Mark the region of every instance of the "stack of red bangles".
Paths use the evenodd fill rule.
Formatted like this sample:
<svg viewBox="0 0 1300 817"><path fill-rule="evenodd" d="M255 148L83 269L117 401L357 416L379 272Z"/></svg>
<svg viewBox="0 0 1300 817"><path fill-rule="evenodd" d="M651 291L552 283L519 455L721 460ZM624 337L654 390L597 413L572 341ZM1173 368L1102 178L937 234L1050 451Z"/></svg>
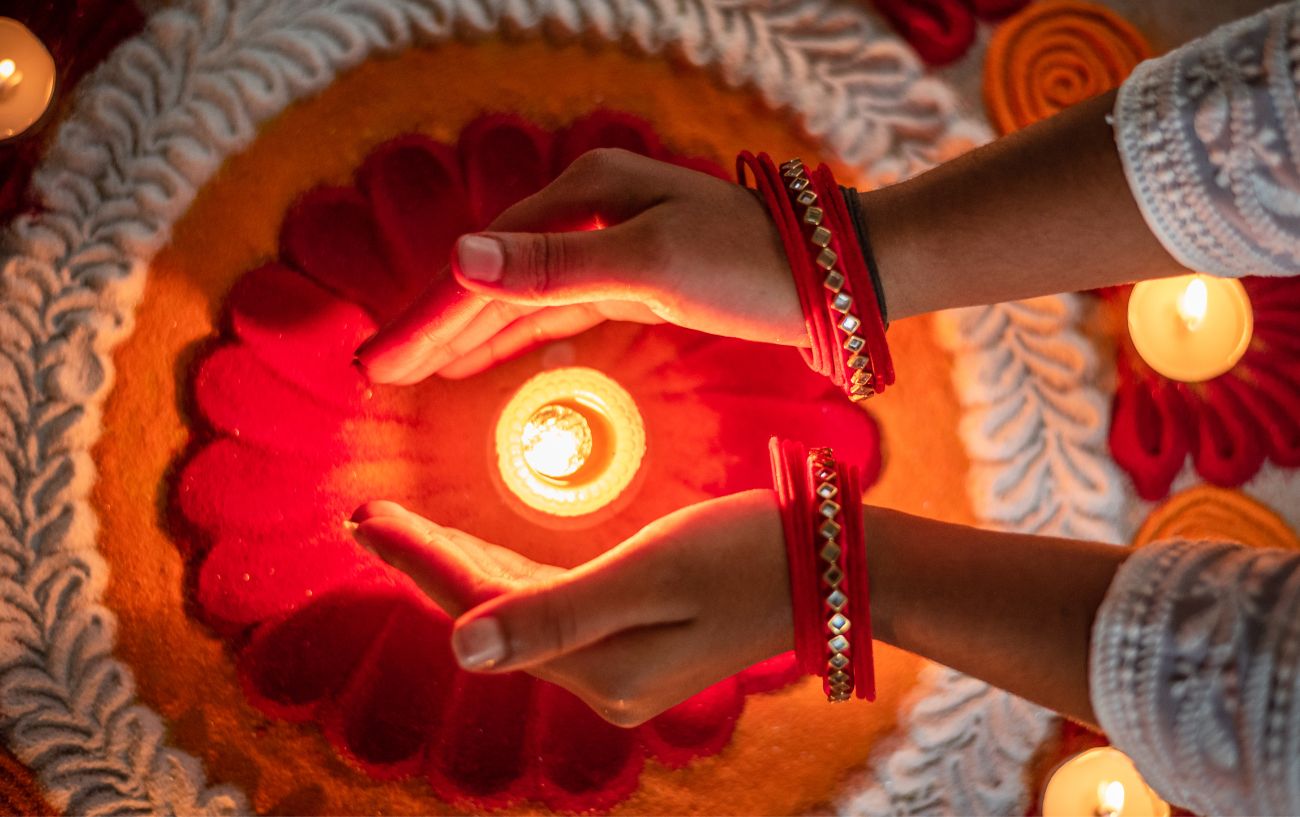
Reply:
<svg viewBox="0 0 1300 817"><path fill-rule="evenodd" d="M831 702L849 701L855 690L860 698L875 700L875 682L868 579L864 533L862 525L860 468L836 461L828 448L807 449L802 443L772 439L769 444L774 484L782 517L790 575L797 664L804 673L822 676L824 691Z"/></svg>
<svg viewBox="0 0 1300 817"><path fill-rule="evenodd" d="M778 228L794 277L811 342L811 350L804 353L809 366L843 388L850 398L858 402L882 391L894 382L894 372L885 335L885 323L877 294L878 274L858 243L858 234L832 172L823 164L810 172L798 158L777 167L768 154L743 151L737 158L738 182L746 185L746 169L753 172L755 184Z"/></svg>

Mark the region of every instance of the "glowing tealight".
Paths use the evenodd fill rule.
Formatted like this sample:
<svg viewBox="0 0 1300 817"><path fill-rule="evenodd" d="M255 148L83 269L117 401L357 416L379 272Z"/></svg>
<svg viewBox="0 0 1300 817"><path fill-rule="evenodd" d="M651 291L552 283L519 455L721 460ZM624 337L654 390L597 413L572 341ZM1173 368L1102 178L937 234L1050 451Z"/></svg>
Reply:
<svg viewBox="0 0 1300 817"><path fill-rule="evenodd" d="M53 97L56 71L52 56L38 38L25 26L16 20L0 17L0 140L15 136L25 131L42 118Z"/></svg>
<svg viewBox="0 0 1300 817"><path fill-rule="evenodd" d="M559 404L549 404L536 411L525 425L521 439L524 460L530 468L542 476L557 479L570 477L586 463L592 452L592 430L586 418L579 412Z"/></svg>
<svg viewBox="0 0 1300 817"><path fill-rule="evenodd" d="M1042 814L1046 817L1169 817L1170 806L1151 790L1128 757L1112 747L1100 747L1085 751L1066 760L1050 776L1042 798Z"/></svg>
<svg viewBox="0 0 1300 817"><path fill-rule="evenodd" d="M1253 313L1248 295L1239 280L1193 275L1140 282L1134 286L1129 298L1128 315L1129 334L1138 353L1153 369L1165 377L1185 382L1199 382L1212 379L1230 370L1248 350L1253 331Z"/></svg>
<svg viewBox="0 0 1300 817"><path fill-rule="evenodd" d="M546 371L526 381L505 405L497 422L495 440L499 472L505 488L529 507L559 517L574 517L593 513L616 499L632 484L645 454L645 430L639 411L628 392L606 375L589 368L570 367Z"/></svg>

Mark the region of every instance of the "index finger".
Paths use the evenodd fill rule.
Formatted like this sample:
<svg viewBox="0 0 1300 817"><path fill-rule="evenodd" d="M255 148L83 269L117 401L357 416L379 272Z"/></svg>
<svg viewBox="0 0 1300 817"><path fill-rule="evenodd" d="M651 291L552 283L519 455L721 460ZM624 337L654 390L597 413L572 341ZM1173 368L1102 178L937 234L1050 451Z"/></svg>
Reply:
<svg viewBox="0 0 1300 817"><path fill-rule="evenodd" d="M410 519L397 516L379 516L362 521L352 533L358 542L375 552L381 559L409 576L419 588L451 616L455 617L505 592L509 588L503 581L484 572L434 523L419 524Z"/></svg>
<svg viewBox="0 0 1300 817"><path fill-rule="evenodd" d="M489 301L486 297L466 290L450 273L449 267L445 269L419 294L410 306L358 347L355 357L370 379L381 384L399 381L430 355L445 347L451 339L485 308Z"/></svg>
<svg viewBox="0 0 1300 817"><path fill-rule="evenodd" d="M530 232L589 230L599 224L620 223L663 200L663 185L648 185L638 178L654 168L667 168L670 175L680 169L622 151L604 150L584 154L550 184L502 212L488 228L493 231ZM404 383L421 367L432 372L446 362L446 346L488 304L486 297L465 290L445 268L429 287L406 310L357 349L357 359L373 382ZM494 330L506 326L510 320L492 322Z"/></svg>

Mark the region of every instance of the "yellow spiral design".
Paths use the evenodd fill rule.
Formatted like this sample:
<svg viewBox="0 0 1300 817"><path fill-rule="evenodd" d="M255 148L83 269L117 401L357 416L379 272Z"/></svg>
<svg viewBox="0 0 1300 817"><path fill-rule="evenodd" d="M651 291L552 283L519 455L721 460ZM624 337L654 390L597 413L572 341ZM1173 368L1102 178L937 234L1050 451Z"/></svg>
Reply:
<svg viewBox="0 0 1300 817"><path fill-rule="evenodd" d="M990 43L985 63L984 90L989 119L1003 135L1053 115L1059 111L1119 86L1138 63L1150 56L1150 48L1142 36L1125 20L1107 8L1075 0L1053 0L1032 4L998 28Z"/></svg>

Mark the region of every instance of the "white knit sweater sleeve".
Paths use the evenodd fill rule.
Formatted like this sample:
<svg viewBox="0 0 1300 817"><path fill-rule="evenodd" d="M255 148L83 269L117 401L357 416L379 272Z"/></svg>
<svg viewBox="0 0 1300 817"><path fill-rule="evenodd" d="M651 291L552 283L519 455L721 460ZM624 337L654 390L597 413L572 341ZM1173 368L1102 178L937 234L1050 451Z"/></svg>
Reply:
<svg viewBox="0 0 1300 817"><path fill-rule="evenodd" d="M1141 547L1120 567L1094 624L1090 669L1091 700L1100 723L1114 745L1129 755L1151 786L1167 800L1201 814L1300 815L1300 553L1215 542L1171 541Z"/></svg>
<svg viewBox="0 0 1300 817"><path fill-rule="evenodd" d="M1151 230L1175 259L1192 269L1223 276L1300 274L1300 103L1296 94L1300 75L1300 2L1285 3L1223 28L1164 56L1141 63L1120 89L1115 108L1116 139L1130 187Z"/></svg>

